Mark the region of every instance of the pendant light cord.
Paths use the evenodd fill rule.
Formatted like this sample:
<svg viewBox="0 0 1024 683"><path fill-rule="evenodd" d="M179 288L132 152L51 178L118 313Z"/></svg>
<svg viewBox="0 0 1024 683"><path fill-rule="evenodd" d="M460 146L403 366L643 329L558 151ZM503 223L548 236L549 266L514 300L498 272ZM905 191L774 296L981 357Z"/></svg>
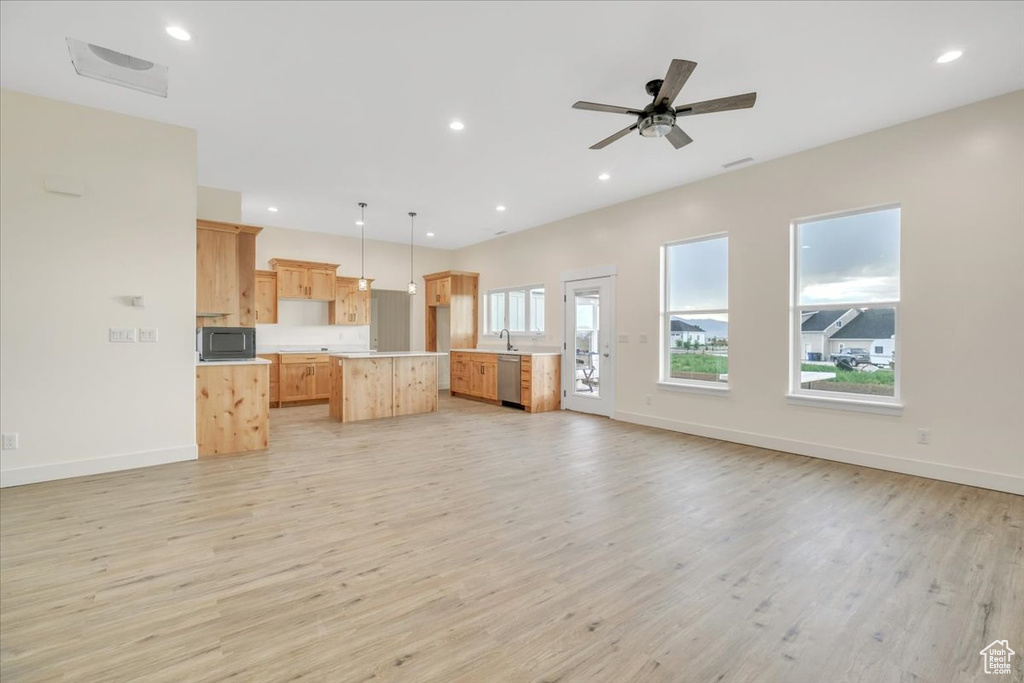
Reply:
<svg viewBox="0 0 1024 683"><path fill-rule="evenodd" d="M411 219L410 226L410 283L414 283L414 278L413 274L414 268L413 264L414 254L413 246L414 242L414 219L417 213L413 212L409 213Z"/></svg>
<svg viewBox="0 0 1024 683"><path fill-rule="evenodd" d="M361 211L360 225L361 231L361 280L365 280L365 207L368 205L364 202L360 202L359 204Z"/></svg>

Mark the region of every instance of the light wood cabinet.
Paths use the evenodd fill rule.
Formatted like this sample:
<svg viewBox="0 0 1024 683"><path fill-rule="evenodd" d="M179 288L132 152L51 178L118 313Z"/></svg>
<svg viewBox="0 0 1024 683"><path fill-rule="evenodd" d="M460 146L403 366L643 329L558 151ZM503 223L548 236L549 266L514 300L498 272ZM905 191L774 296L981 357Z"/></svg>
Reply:
<svg viewBox="0 0 1024 683"><path fill-rule="evenodd" d="M497 400L497 354L469 353L452 353L451 358L451 374L450 391L491 401Z"/></svg>
<svg viewBox="0 0 1024 683"><path fill-rule="evenodd" d="M265 449L269 446L269 407L268 392L269 366L262 364L200 365L196 366L196 416L198 455L207 456Z"/></svg>
<svg viewBox="0 0 1024 683"><path fill-rule="evenodd" d="M199 220L196 224L196 306L197 326L223 326L250 327L254 325L256 317L255 258L255 237L262 229L258 227Z"/></svg>
<svg viewBox="0 0 1024 683"><path fill-rule="evenodd" d="M451 304L451 276L434 279L426 279L426 304L429 306L446 306Z"/></svg>
<svg viewBox="0 0 1024 683"><path fill-rule="evenodd" d="M329 305L329 323L335 325L370 325L372 280L369 280L367 291L358 291L358 278L344 277L337 277L335 298Z"/></svg>
<svg viewBox="0 0 1024 683"><path fill-rule="evenodd" d="M561 405L560 354L522 355L520 361L521 403L528 412L540 412L559 409ZM497 354L454 351L450 355L450 392L455 395L497 402Z"/></svg>
<svg viewBox="0 0 1024 683"><path fill-rule="evenodd" d="M266 271L258 270L255 275L256 323L267 324L277 323L277 274L273 271Z"/></svg>
<svg viewBox="0 0 1024 683"><path fill-rule="evenodd" d="M280 403L328 399L330 394L329 356L325 354L308 355L304 354L280 354Z"/></svg>
<svg viewBox="0 0 1024 683"><path fill-rule="evenodd" d="M345 422L433 412L437 410L437 357L428 355L421 355L384 357L331 358L331 383L329 413L333 419Z"/></svg>
<svg viewBox="0 0 1024 683"><path fill-rule="evenodd" d="M449 307L449 348L476 348L478 339L478 284L479 274L460 271L444 271L423 276L426 284L425 291L425 350L430 351L437 351L437 311L439 307Z"/></svg>
<svg viewBox="0 0 1024 683"><path fill-rule="evenodd" d="M280 358L278 354L261 354L257 357L268 360L272 363L269 367L269 402L271 407L280 407Z"/></svg>
<svg viewBox="0 0 1024 683"><path fill-rule="evenodd" d="M277 295L279 299L297 299L333 301L336 293L335 289L337 264L279 259L270 259L269 264L277 275Z"/></svg>

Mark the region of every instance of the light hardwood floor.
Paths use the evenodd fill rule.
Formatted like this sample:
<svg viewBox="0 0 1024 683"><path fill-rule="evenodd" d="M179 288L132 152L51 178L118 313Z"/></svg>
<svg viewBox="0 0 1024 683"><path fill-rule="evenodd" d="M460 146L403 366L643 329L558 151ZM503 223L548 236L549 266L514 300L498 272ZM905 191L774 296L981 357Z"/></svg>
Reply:
<svg viewBox="0 0 1024 683"><path fill-rule="evenodd" d="M1021 681L1024 646L1024 498L699 438L564 412L530 414L444 397L438 413L350 424L331 422L323 405L273 410L271 451L7 489L0 493L0 675L3 681L143 681L520 682L669 682L984 681L979 650L998 637L1018 652L1010 680Z"/></svg>

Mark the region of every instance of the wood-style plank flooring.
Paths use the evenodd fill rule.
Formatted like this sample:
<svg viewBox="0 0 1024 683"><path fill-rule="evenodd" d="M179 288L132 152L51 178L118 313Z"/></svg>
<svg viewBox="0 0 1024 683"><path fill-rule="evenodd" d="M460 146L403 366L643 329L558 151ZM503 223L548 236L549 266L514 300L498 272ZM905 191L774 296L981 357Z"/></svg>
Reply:
<svg viewBox="0 0 1024 683"><path fill-rule="evenodd" d="M20 487L0 493L0 678L6 683L25 681L140 681L521 682L884 682L985 680L979 650L998 637L1018 652L1011 680L1020 681L1024 654L1024 498L1005 494L693 437L566 412L531 414L443 397L438 413L350 424L329 421L326 405L273 410L270 451Z"/></svg>

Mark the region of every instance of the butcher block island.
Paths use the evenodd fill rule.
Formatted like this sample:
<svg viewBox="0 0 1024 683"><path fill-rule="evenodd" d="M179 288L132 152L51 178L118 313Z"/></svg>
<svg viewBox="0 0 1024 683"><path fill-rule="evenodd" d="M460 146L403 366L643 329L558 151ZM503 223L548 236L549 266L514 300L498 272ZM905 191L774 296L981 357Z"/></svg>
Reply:
<svg viewBox="0 0 1024 683"><path fill-rule="evenodd" d="M438 373L437 356L445 354L430 352L418 352L339 353L330 355L330 394L329 398L330 416L334 419L343 422L392 417L437 411Z"/></svg>

